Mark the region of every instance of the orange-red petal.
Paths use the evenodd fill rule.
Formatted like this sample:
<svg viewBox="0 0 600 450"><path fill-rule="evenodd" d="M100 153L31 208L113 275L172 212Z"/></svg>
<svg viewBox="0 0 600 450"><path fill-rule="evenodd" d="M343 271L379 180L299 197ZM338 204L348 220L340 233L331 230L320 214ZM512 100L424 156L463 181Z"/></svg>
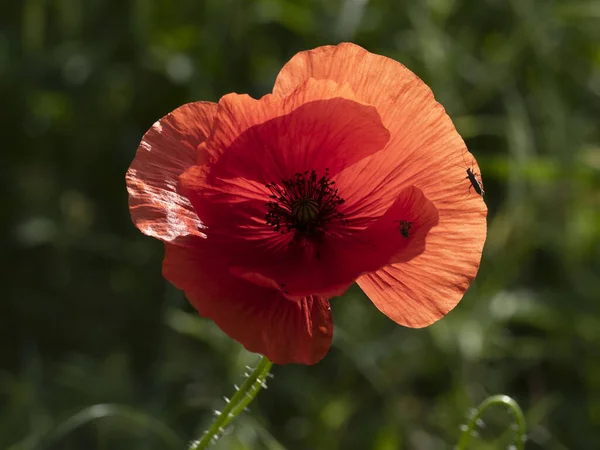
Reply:
<svg viewBox="0 0 600 450"><path fill-rule="evenodd" d="M399 324L416 328L424 327L440 319L456 306L469 286L479 267L479 256L485 236L485 227L464 225L460 214L456 214L451 220L447 218L430 232L426 241L426 251L408 261L387 266L373 273L361 276L358 280L358 284L380 311ZM468 221L473 221L468 212L461 216ZM479 213L485 219L484 213Z"/></svg>
<svg viewBox="0 0 600 450"><path fill-rule="evenodd" d="M187 168L195 164L198 158L197 148L209 135L217 108L217 104L206 102L196 102L183 105L159 120L144 135L135 157L126 175L130 211L133 222L144 233L168 242L187 235L202 235L203 225L187 198L178 190L178 178Z"/></svg>
<svg viewBox="0 0 600 450"><path fill-rule="evenodd" d="M376 109L356 101L352 92L346 85L327 80L308 79L284 98L268 94L257 101L246 95L228 94L220 100L213 133L206 143L206 149L211 157L213 175L221 177L245 177L265 184L293 178L296 173L313 170L320 176L325 175L326 168L331 177L348 166L384 148L390 135L383 125Z"/></svg>
<svg viewBox="0 0 600 450"><path fill-rule="evenodd" d="M286 298L277 290L270 287L265 283L256 284L251 281L261 281L250 277L243 279L232 273L220 248L212 246L207 239L188 237L177 245L167 243L163 269L164 276L176 286L184 291L188 299L202 316L210 318L227 334L242 344L250 351L262 354L277 364L295 363L314 364L323 358L331 344L333 329L329 303L326 299L316 296L308 296L292 300Z"/></svg>
<svg viewBox="0 0 600 450"><path fill-rule="evenodd" d="M229 251L233 254L242 255L249 254L252 261L260 260L274 251L286 248L292 236L275 232L272 227L267 224L265 217L267 210L266 203L270 201L270 192L264 185L252 180L240 177L220 179L220 178L211 179L209 165L189 167L180 178L181 190L187 195L198 214L203 220L207 227L206 233L211 241L219 244L224 251Z"/></svg>
<svg viewBox="0 0 600 450"><path fill-rule="evenodd" d="M439 224L429 232L424 252L412 260L395 264L359 278L359 285L382 311L398 323L415 327L425 326L440 318L457 304L477 272L486 233L486 207L481 197L470 191L465 171L469 167L478 172L477 165L441 105L436 102L431 91L415 74L399 63L383 56L373 54L354 44L345 43L337 46L328 46L297 54L280 72L273 91L274 95L285 96L308 78L327 79L349 84L358 100L375 106L391 136L386 149L358 162L338 175L336 179L339 188L344 190L352 203L345 205L348 214L366 219L379 216L387 210L401 190L412 185L420 189L439 211Z"/></svg>

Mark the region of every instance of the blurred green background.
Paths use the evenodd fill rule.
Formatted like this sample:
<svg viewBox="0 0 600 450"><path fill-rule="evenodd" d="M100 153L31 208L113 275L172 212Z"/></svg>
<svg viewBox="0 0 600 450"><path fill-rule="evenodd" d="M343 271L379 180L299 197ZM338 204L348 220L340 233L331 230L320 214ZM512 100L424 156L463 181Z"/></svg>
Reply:
<svg viewBox="0 0 600 450"><path fill-rule="evenodd" d="M471 409L489 394L506 393L521 402L529 424L527 449L600 449L600 1L590 0L155 0L3 0L0 16L0 128L2 155L0 362L0 449L18 450L51 449L182 449L208 425L213 409L221 409L247 365L259 360L192 311L182 294L161 278L162 243L138 233L129 219L124 177L142 135L154 121L187 101L214 100L231 91L260 96L270 91L278 70L295 52L348 39L404 63L431 86L480 162L489 210L489 234L479 275L458 308L437 324L422 330L402 329L380 314L357 288L332 303L336 333L332 350L318 366L278 366L268 388L214 449L323 450L451 449ZM489 411L470 449L508 448L511 443L510 417L504 410Z"/></svg>

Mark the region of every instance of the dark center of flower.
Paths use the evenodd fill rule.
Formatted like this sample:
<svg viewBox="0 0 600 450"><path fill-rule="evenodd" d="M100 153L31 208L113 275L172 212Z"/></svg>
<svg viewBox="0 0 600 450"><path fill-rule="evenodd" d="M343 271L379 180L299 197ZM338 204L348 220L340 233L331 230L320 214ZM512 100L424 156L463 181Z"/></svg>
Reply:
<svg viewBox="0 0 600 450"><path fill-rule="evenodd" d="M295 174L294 179L282 180L280 184L272 183L265 185L271 192L270 196L272 200L266 203L267 210L266 219L267 224L272 226L277 232L284 233L294 231L296 237L313 237L328 231L328 225L332 220L337 219L343 223L347 222L342 213L338 212L338 207L345 202L339 195L334 181L330 179L327 168L324 175L319 178L315 170Z"/></svg>

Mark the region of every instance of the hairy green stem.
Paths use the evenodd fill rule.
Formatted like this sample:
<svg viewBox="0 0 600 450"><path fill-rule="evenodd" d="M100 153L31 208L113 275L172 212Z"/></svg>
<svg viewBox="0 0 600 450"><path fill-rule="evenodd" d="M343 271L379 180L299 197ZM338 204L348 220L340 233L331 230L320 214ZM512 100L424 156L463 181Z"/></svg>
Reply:
<svg viewBox="0 0 600 450"><path fill-rule="evenodd" d="M524 415L521 409L516 401L507 395L496 395L487 398L481 403L472 415L468 423L464 429L457 446L457 450L466 450L468 444L473 431L474 431L484 412L492 405L505 405L511 410L515 418L517 427L516 430L516 450L523 450L524 446L525 429L526 427Z"/></svg>
<svg viewBox="0 0 600 450"><path fill-rule="evenodd" d="M224 431L227 426L237 417L256 396L261 389L266 386L266 381L273 363L264 356L263 356L256 367L249 373L246 374L247 378L230 400L225 399L227 403L221 412L215 411L217 416L210 427L199 440L195 441L190 444L189 450L199 450L206 449L209 445L217 440Z"/></svg>

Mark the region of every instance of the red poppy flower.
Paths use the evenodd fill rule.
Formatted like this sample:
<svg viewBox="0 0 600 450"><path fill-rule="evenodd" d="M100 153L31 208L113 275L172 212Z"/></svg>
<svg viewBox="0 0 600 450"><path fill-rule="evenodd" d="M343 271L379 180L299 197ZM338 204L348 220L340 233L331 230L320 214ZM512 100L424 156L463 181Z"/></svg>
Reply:
<svg viewBox="0 0 600 450"><path fill-rule="evenodd" d="M446 113L425 84L404 66L390 59L370 53L356 45L345 43L296 54L281 70L272 93L256 100L246 95L227 94L218 103L200 102L186 104L161 119L145 134L127 176L131 216L141 232L165 241L164 276L179 288L202 315L211 318L221 329L251 351L262 353L276 363L316 363L326 354L333 337L329 298L342 294L355 280L377 308L395 322L410 327L424 327L443 317L458 303L477 272L486 233L486 207L481 197L470 191L465 168L477 171L477 165Z"/></svg>

